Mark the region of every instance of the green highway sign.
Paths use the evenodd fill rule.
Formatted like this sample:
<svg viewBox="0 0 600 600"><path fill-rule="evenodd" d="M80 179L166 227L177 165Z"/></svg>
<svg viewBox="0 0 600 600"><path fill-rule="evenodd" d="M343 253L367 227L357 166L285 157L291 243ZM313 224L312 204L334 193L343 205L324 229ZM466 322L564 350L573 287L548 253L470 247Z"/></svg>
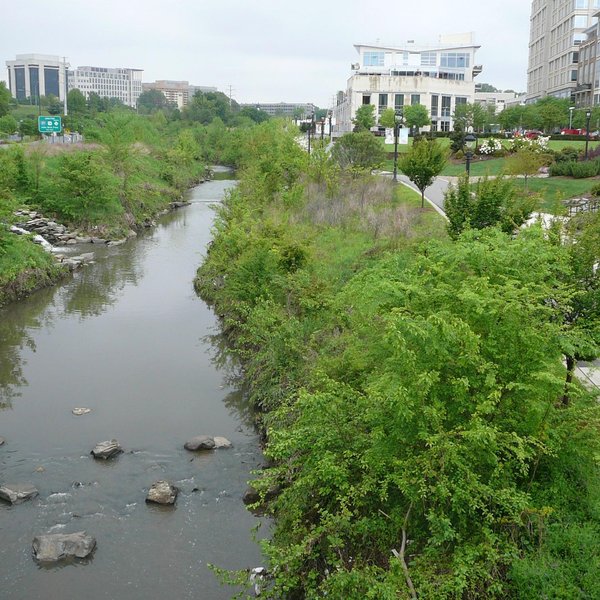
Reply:
<svg viewBox="0 0 600 600"><path fill-rule="evenodd" d="M40 133L60 133L62 129L61 116L38 116L38 129Z"/></svg>

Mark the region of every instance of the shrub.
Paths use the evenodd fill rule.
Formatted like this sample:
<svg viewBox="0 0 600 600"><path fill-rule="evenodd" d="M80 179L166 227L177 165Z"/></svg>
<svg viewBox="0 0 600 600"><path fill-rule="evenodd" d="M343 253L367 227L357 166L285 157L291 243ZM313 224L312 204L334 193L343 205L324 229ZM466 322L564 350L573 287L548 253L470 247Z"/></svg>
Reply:
<svg viewBox="0 0 600 600"><path fill-rule="evenodd" d="M595 161L588 161L584 162L579 162L571 163L571 173L572 177L577 178L587 178L596 176L598 174L598 170L599 164Z"/></svg>
<svg viewBox="0 0 600 600"><path fill-rule="evenodd" d="M568 162L556 162L550 166L550 176L571 176L572 172L572 165L576 164L573 160Z"/></svg>
<svg viewBox="0 0 600 600"><path fill-rule="evenodd" d="M598 184L596 184L591 188L590 193L593 197L600 197L600 183Z"/></svg>
<svg viewBox="0 0 600 600"><path fill-rule="evenodd" d="M564 147L559 151L554 153L556 162L573 162L578 160L580 155L580 151L576 148L566 146L568 147Z"/></svg>

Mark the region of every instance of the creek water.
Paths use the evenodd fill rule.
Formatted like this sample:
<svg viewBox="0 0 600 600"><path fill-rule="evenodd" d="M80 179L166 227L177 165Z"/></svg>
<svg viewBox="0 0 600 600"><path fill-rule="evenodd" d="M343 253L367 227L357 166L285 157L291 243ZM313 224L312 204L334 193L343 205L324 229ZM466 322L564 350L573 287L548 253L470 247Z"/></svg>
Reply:
<svg viewBox="0 0 600 600"><path fill-rule="evenodd" d="M143 600L165 597L217 600L232 597L232 589L221 586L207 564L233 569L261 566L261 551L254 538L266 535L267 525L246 511L241 499L252 471L261 465L260 448L243 395L222 347L215 315L194 293L192 281L210 238L214 212L211 203L219 200L234 181L216 180L198 186L189 194L192 204L162 217L157 227L122 246L112 248L87 246L77 252L95 251L95 264L85 267L64 284L40 292L0 310L0 435L7 441L0 449L0 483L32 483L39 491L38 498L13 507L0 501L0 599L5 600L69 598ZM91 559L48 567L36 564L31 555L31 539L39 534L84 530L96 537L98 546ZM174 509L145 504L146 491L155 480L171 480L181 491ZM186 439L201 434L225 436L233 442L233 449L194 453L182 449ZM110 462L95 460L88 454L97 442L115 437L126 451ZM76 417L71 412L74 407L91 407L92 413ZM262 524L255 535L251 529Z"/></svg>

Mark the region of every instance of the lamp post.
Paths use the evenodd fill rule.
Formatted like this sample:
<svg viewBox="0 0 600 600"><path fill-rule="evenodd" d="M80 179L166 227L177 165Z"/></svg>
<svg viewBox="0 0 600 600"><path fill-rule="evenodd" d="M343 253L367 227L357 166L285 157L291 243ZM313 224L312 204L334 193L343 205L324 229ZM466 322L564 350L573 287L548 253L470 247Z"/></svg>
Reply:
<svg viewBox="0 0 600 600"><path fill-rule="evenodd" d="M314 113L312 113L310 118L310 122L308 128L308 153L310 156L311 150L311 135L313 131L314 121Z"/></svg>
<svg viewBox="0 0 600 600"><path fill-rule="evenodd" d="M402 123L402 118L403 114L400 109L396 109L395 113L394 126L394 158L393 181L397 183L397 170L398 150L399 130Z"/></svg>
<svg viewBox="0 0 600 600"><path fill-rule="evenodd" d="M465 154L466 158L466 173L468 178L470 175L470 170L471 160L473 156L477 141L477 137L471 132L465 136L464 141L466 146L466 150Z"/></svg>
<svg viewBox="0 0 600 600"><path fill-rule="evenodd" d="M573 129L572 128L572 120L573 112L575 108L576 107L572 106L570 107L569 108L569 130Z"/></svg>
<svg viewBox="0 0 600 600"><path fill-rule="evenodd" d="M321 119L321 142L323 142L324 138L325 121L325 117L323 116Z"/></svg>
<svg viewBox="0 0 600 600"><path fill-rule="evenodd" d="M329 126L329 139L331 143L332 139L332 112L330 111L328 116Z"/></svg>
<svg viewBox="0 0 600 600"><path fill-rule="evenodd" d="M589 133L590 122L591 114L592 114L590 109L589 108L586 112L586 136L585 157L586 162L588 159Z"/></svg>

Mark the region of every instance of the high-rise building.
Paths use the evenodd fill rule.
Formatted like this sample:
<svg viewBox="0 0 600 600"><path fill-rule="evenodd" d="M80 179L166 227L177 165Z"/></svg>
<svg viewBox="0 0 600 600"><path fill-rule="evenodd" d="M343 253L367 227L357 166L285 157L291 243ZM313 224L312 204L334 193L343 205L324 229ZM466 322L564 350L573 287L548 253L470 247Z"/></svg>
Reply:
<svg viewBox="0 0 600 600"><path fill-rule="evenodd" d="M53 95L64 101L66 93L67 70L69 65L58 56L38 54L21 54L16 56L15 60L6 61L8 73L9 88L13 97L20 101L30 98L35 99L39 96L46 96Z"/></svg>
<svg viewBox="0 0 600 600"><path fill-rule="evenodd" d="M400 111L406 105L420 104L426 107L431 119L431 130L436 131L449 131L453 129L452 115L457 105L474 102L475 78L483 68L475 63L475 54L480 46L474 44L472 33L440 36L438 45L417 45L412 39L401 45L354 45L360 59L352 65L353 74L348 80L346 92L338 93L334 114L336 125L334 132L335 138L351 131L357 110L361 105L374 104L376 116L380 116L388 107Z"/></svg>
<svg viewBox="0 0 600 600"><path fill-rule="evenodd" d="M110 68L86 66L80 66L68 73L68 90L79 89L88 100L90 93L95 93L101 97L116 98L128 106L137 107L137 101L142 92L142 76L143 70L128 68Z"/></svg>
<svg viewBox="0 0 600 600"><path fill-rule="evenodd" d="M531 9L527 95L527 101L532 102L549 95L561 98L571 98L576 90L577 84L579 53L580 46L586 39L585 31L598 20L597 14L600 9L600 0L533 0Z"/></svg>
<svg viewBox="0 0 600 600"><path fill-rule="evenodd" d="M199 91L204 93L217 91L217 87L200 86L190 85L188 81L160 80L150 83L143 83L143 91L156 90L162 92L168 102L176 106L180 109L187 105L196 92Z"/></svg>

